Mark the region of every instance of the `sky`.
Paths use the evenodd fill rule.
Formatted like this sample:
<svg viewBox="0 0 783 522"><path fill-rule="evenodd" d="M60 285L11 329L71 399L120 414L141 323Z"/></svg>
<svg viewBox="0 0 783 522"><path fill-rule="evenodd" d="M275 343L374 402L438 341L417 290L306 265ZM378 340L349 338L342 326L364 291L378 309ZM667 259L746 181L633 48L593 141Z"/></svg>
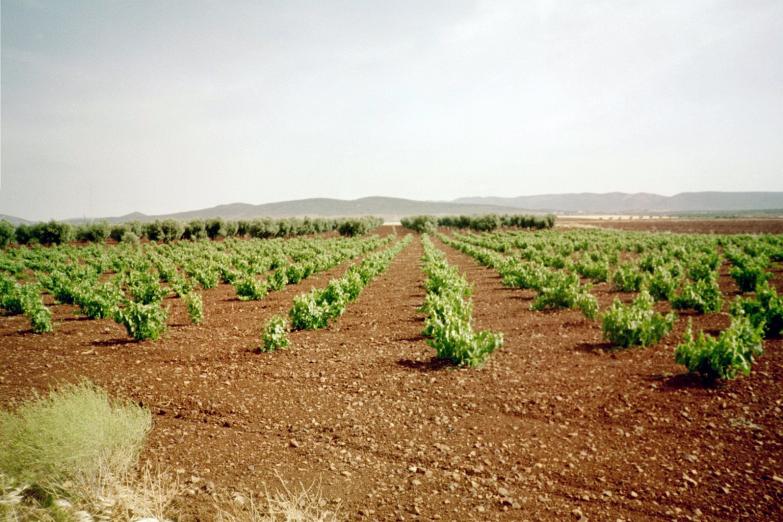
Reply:
<svg viewBox="0 0 783 522"><path fill-rule="evenodd" d="M0 213L31 219L117 216L136 211L157 215L235 202L258 203L312 197L354 198L379 195L438 201L468 196L509 196L572 192L652 192L666 195L695 190L783 190L783 4L780 0L534 1L381 1L98 0L88 1L2 0Z"/></svg>

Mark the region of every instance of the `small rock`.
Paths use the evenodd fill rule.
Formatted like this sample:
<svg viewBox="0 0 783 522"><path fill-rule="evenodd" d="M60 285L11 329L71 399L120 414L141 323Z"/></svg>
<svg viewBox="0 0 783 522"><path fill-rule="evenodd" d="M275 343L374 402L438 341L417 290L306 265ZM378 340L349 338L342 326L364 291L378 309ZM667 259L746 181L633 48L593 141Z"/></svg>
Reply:
<svg viewBox="0 0 783 522"><path fill-rule="evenodd" d="M439 443L435 443L434 446L435 448L444 453L450 453L451 449L450 447L445 444Z"/></svg>
<svg viewBox="0 0 783 522"><path fill-rule="evenodd" d="M72 503L65 499L58 499L54 501L54 503L57 507L61 509L68 510L72 508Z"/></svg>
<svg viewBox="0 0 783 522"><path fill-rule="evenodd" d="M687 475L688 474L683 474L682 477L685 482L695 487L696 486L698 485L698 482L692 478Z"/></svg>
<svg viewBox="0 0 783 522"><path fill-rule="evenodd" d="M290 447L297 448L301 447L300 446L300 443L296 440L295 439L291 439L289 442Z"/></svg>

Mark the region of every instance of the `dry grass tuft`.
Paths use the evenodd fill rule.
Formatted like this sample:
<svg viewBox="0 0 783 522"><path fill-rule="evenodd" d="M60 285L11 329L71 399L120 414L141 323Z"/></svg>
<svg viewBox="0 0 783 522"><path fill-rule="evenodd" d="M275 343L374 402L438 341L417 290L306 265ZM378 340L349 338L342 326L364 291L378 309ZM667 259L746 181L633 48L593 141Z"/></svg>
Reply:
<svg viewBox="0 0 783 522"><path fill-rule="evenodd" d="M128 401L110 399L105 391L86 381L75 385L67 385L22 404L13 412L0 412L0 516L9 520L77 521L84 520L136 520L147 517L163 520L166 508L178 492L177 483L169 475L146 468L140 475L134 472L144 440L151 427L151 416L149 411Z"/></svg>
<svg viewBox="0 0 783 522"><path fill-rule="evenodd" d="M261 503L252 497L247 500L243 497L235 498L233 505L229 510L218 509L218 522L336 522L339 518L338 513L339 505L332 510L327 508L327 502L323 496L320 482L314 482L308 487L300 483L298 488L289 488L281 478L281 487L273 494L266 492Z"/></svg>

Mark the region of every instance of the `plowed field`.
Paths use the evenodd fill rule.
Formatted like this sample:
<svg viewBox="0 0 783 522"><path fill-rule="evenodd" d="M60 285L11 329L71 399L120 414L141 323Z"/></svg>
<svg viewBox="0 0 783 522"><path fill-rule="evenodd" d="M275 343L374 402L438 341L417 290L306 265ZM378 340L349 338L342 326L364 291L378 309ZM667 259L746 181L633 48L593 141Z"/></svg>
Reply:
<svg viewBox="0 0 783 522"><path fill-rule="evenodd" d="M780 520L783 512L783 340L769 340L750 377L707 388L674 363L673 352L687 323L687 314L680 314L674 331L654 347L613 351L601 338L600 322L586 320L578 311L530 312L533 291L504 288L496 272L434 239L435 243L472 283L476 327L505 333L505 344L480 369L456 369L439 362L421 334L424 316L417 310L424 300L421 240L417 237L328 329L291 333L291 348L268 354L255 353L263 323L274 313L286 313L293 297L344 272L348 263L277 292L260 301L239 302L228 284L203 293L207 320L200 326L191 325L179 300L173 301L168 331L159 342L130 342L121 327L110 320L75 318L72 305L52 305L57 330L44 336L32 334L24 316L0 317L0 405L5 407L53 384L86 377L115 394L133 398L154 412L154 427L142 459L176 472L185 488L182 520L213 520L215 499L229 501L233 492L257 493L280 483L320 482L325 495L346 519L391 520L672 520ZM715 331L728 326L728 314L693 315L694 327ZM592 288L603 309L616 296L630 300L604 283ZM724 272L720 285L728 296L737 291ZM780 290L783 285L780 263L774 266L774 285Z"/></svg>

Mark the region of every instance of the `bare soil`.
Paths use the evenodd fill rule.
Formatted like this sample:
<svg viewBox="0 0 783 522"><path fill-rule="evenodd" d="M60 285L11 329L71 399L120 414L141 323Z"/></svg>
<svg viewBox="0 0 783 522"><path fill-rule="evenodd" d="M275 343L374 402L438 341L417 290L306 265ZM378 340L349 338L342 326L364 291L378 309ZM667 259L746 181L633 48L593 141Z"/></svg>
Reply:
<svg viewBox="0 0 783 522"><path fill-rule="evenodd" d="M473 284L476 327L504 332L505 344L482 369L456 369L440 363L421 335L423 316L417 310L424 298L421 242L417 237L335 322L325 330L292 333L290 349L269 354L255 353L263 323L272 313L286 313L293 296L344 272L346 264L255 302L239 302L228 285L204 292L206 323L193 327L179 301L173 300L169 329L160 342L131 342L118 324L75 317L72 306L52 306L58 329L50 335L34 335L23 317L0 317L0 406L7 407L58 382L88 378L114 393L132 398L150 408L156 417L143 460L177 472L185 489L181 520L214 520L214 500L228 500L233 492L273 491L283 479L289 484L320 482L325 495L346 519L391 520L662 520L778 520L783 518L783 340L765 341L765 352L749 377L708 388L673 362L673 351L690 316L682 314L675 331L653 348L614 350L601 340L600 326L575 311L530 312L533 292L503 288L497 274L447 246L437 243ZM716 331L729 325L725 314L692 317L695 327ZM604 284L593 288L603 308L619 295ZM737 293L725 273L720 282L727 294ZM781 289L783 278L777 265L774 283Z"/></svg>
<svg viewBox="0 0 783 522"><path fill-rule="evenodd" d="M557 219L557 227L596 227L617 229L629 231L638 231L688 233L710 233L719 234L752 233L783 234L783 218L772 217L768 218L751 218L725 219L721 218L709 219L687 218L627 218L591 218L587 219L566 217Z"/></svg>

